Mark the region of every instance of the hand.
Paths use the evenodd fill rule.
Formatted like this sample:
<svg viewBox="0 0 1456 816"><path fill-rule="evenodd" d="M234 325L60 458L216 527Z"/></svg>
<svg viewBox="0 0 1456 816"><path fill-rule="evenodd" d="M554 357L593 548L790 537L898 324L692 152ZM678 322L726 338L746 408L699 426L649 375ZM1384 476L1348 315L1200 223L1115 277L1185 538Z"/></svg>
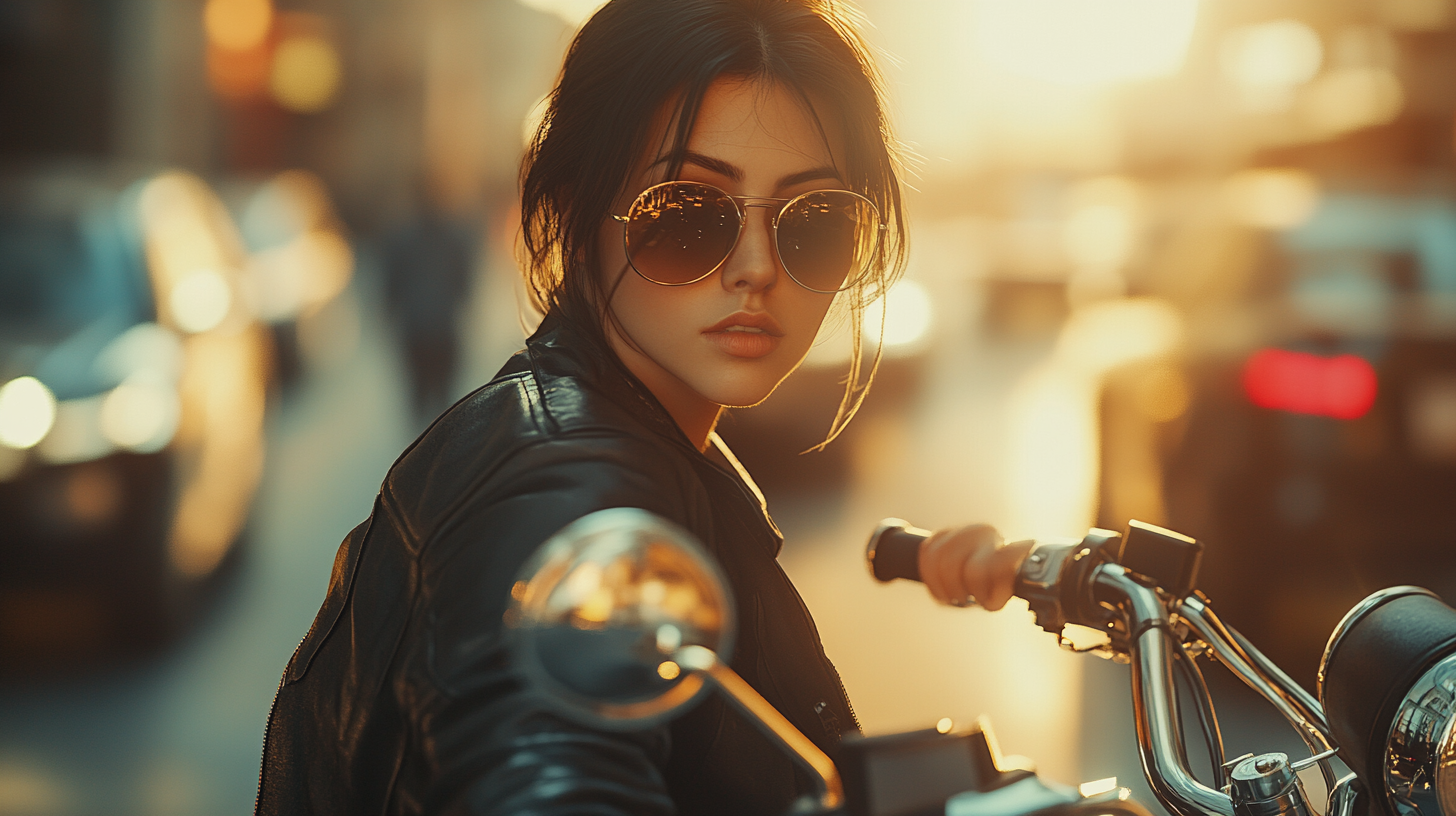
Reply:
<svg viewBox="0 0 1456 816"><path fill-rule="evenodd" d="M1025 540L1005 545L1000 534L990 525L973 525L938 531L922 542L918 554L918 563L921 579L938 602L959 606L974 602L988 610L995 611L1003 607L1013 594L1015 575L1034 542Z"/></svg>

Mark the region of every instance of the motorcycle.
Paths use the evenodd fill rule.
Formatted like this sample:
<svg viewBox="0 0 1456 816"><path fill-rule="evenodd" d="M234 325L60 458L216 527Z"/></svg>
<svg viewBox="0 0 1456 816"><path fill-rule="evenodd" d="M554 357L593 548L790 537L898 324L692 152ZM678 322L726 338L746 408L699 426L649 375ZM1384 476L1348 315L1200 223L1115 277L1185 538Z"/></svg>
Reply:
<svg viewBox="0 0 1456 816"><path fill-rule="evenodd" d="M1153 794L1173 816L1456 816L1456 612L1424 588L1396 587L1370 595L1347 614L1330 637L1320 668L1316 699L1219 618L1196 586L1202 547L1195 539L1134 520L1123 534L1095 528L1080 540L1037 542L1018 571L1014 593L1028 602L1038 625L1077 651L1093 651L1129 665L1139 754ZM1149 816L1124 787L1058 785L1001 758L987 722L958 732L944 727L888 736L846 738L833 762L729 667L735 617L732 597L712 557L683 530L643 510L615 508L584 516L546 541L521 571L506 618L514 657L529 681L562 714L598 728L635 729L666 721L715 688L808 772L817 789L794 805L793 812L879 816ZM1227 759L1199 659L1217 661L1275 707L1301 737L1311 755L1296 760L1278 751ZM928 532L889 518L871 536L865 557L876 580L918 579L918 549ZM1190 768L1174 671L1190 690L1212 766L1212 779L1200 780ZM1325 813L1316 811L1297 772L1318 765L1328 795ZM1338 778L1332 760L1337 756L1353 772ZM1087 629L1098 635L1091 647L1082 643Z"/></svg>

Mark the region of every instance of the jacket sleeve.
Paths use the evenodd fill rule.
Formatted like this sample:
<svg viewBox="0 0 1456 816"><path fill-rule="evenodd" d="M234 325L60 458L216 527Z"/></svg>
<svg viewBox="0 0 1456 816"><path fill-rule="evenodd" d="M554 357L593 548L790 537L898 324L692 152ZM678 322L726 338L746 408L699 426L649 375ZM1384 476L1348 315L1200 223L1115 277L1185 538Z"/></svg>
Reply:
<svg viewBox="0 0 1456 816"><path fill-rule="evenodd" d="M502 467L471 492L424 537L418 579L422 606L406 689L419 699L405 708L417 712L414 734L424 766L425 812L459 814L668 814L674 812L663 777L669 750L667 726L627 733L601 731L571 723L547 711L511 667L502 624L511 586L524 562L544 540L575 519L601 508L637 506L686 525L686 500L672 465L641 441L605 436L541 441L509 456Z"/></svg>

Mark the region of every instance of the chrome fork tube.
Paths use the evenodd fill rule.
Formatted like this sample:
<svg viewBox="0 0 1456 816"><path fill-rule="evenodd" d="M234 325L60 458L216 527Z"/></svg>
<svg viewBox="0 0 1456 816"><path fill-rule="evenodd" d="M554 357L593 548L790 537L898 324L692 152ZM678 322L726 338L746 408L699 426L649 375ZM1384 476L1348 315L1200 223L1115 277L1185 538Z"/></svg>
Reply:
<svg viewBox="0 0 1456 816"><path fill-rule="evenodd" d="M1355 774L1349 774L1338 781L1331 790L1327 812L1327 816L1354 816L1356 803L1359 795L1358 782Z"/></svg>
<svg viewBox="0 0 1456 816"><path fill-rule="evenodd" d="M1145 774L1159 799L1168 809L1179 816L1233 816L1233 806L1227 795L1203 785L1191 773L1184 758L1181 722L1178 717L1176 691L1171 674L1171 630L1167 612L1156 592L1132 581L1118 565L1106 565L1099 569L1096 580L1099 585L1126 600L1132 657L1132 692L1139 750Z"/></svg>

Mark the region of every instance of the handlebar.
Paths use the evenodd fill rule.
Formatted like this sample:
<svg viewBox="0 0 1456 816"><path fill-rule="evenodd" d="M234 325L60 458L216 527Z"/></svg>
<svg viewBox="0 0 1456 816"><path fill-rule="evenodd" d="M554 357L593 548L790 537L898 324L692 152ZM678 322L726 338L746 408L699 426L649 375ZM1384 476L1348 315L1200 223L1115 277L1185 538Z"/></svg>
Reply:
<svg viewBox="0 0 1456 816"><path fill-rule="evenodd" d="M1336 782L1329 758L1334 752L1334 741L1320 703L1214 614L1209 601L1194 589L1202 547L1190 537L1134 520L1126 535L1094 528L1079 542L1037 542L1018 570L1013 594L1027 601L1039 627L1060 636L1070 623L1107 632L1110 642L1102 649L1130 664L1137 737L1143 768L1156 797L1177 816L1234 816L1238 784L1219 790L1200 782L1189 768L1172 669L1177 659L1195 680L1206 703L1207 694L1193 656L1209 653L1270 703L1289 721L1315 756L1288 766L1288 775L1318 761L1328 790L1348 790L1351 777ZM929 532L897 519L885 519L872 536L865 552L872 575L883 583L897 578L919 581L918 551ZM1271 755L1242 757L1226 765L1211 706L1204 714L1218 787L1224 788L1224 772L1232 768L1235 776ZM1331 796L1332 815L1349 808L1350 796Z"/></svg>

